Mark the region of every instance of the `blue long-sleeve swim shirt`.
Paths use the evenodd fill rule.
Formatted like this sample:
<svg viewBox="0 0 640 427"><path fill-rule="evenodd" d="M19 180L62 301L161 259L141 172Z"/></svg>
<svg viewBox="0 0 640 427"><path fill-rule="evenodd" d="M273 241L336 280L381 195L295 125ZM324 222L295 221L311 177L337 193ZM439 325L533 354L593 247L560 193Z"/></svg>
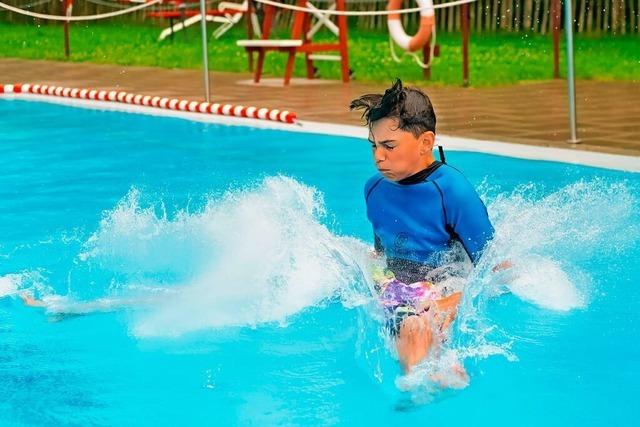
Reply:
<svg viewBox="0 0 640 427"><path fill-rule="evenodd" d="M395 270L394 265L409 264L436 267L441 254L451 249L452 243L456 240L461 243L473 263L477 262L489 240L493 237L494 229L488 217L487 209L473 187L460 171L446 164L436 161L426 169L410 177L397 182L389 180L379 173L370 178L365 185L364 191L367 209L367 216L373 227L376 249L385 253L390 269Z"/></svg>

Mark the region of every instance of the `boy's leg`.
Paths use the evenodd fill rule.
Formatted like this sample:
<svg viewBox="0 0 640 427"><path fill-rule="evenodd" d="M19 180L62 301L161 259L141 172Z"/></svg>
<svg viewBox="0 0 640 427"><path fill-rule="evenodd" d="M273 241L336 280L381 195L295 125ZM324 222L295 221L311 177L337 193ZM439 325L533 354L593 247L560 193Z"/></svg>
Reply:
<svg viewBox="0 0 640 427"><path fill-rule="evenodd" d="M21 293L20 296L25 305L35 307L45 307L46 305L43 301L39 300L37 300L29 295L25 293Z"/></svg>
<svg viewBox="0 0 640 427"><path fill-rule="evenodd" d="M439 337L439 343L443 342L446 338L450 324L455 320L459 304L462 296L462 292L457 292L447 297L434 301L435 305L434 316L433 323L440 332ZM464 368L457 360L451 367L452 372L458 377L458 380L462 380L462 385L466 386L470 380ZM460 383L457 385L451 382L451 378L446 377L441 374L437 374L431 378L438 382L443 387L460 387Z"/></svg>
<svg viewBox="0 0 640 427"><path fill-rule="evenodd" d="M433 325L441 331L442 335L446 334L451 323L455 318L457 310L462 294L458 292L447 297L434 301L429 314L407 316L402 322L400 326L396 341L396 346L399 358L405 372L409 372L412 368L428 355L434 342L433 331Z"/></svg>
<svg viewBox="0 0 640 427"><path fill-rule="evenodd" d="M428 318L425 316L412 315L405 318L400 327L396 341L396 347L398 352L398 356L405 372L409 372L412 368L428 355L433 342L433 337L431 325Z"/></svg>

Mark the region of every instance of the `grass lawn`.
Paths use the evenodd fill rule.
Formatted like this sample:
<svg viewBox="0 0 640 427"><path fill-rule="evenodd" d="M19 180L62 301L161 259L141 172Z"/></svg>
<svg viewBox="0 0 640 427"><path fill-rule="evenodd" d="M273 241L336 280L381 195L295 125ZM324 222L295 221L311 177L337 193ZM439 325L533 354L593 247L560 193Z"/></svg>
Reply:
<svg viewBox="0 0 640 427"><path fill-rule="evenodd" d="M161 26L124 23L114 21L110 23L75 23L71 25L71 61L178 68L197 68L201 67L200 27L196 24L185 32L177 33L174 40L157 41ZM470 45L471 86L485 87L548 79L552 77L552 44L550 36L520 33L472 34ZM640 80L640 37L636 35L616 36L605 35L598 37L576 36L575 45L576 76L580 79L607 80ZM422 71L409 56L405 56L401 63L395 63L390 56L387 32L370 32L351 30L349 36L349 47L351 66L358 81L387 82L397 76L408 82L422 81ZM62 25L9 24L0 22L0 57L59 60L64 60ZM432 83L440 85L461 85L461 38L459 33L451 34L440 32L436 38L441 47L441 56L432 62ZM244 28L237 27L225 34L221 39L209 41L210 69L220 71L247 71L247 57L243 50L235 45L236 39L245 38ZM265 63L265 74L282 77L286 54L270 53ZM332 62L319 62L319 74L325 78L339 78L339 65ZM304 57L300 54L296 61L296 75L304 76ZM561 53L561 70L564 70L564 49ZM325 33L317 39L330 39Z"/></svg>

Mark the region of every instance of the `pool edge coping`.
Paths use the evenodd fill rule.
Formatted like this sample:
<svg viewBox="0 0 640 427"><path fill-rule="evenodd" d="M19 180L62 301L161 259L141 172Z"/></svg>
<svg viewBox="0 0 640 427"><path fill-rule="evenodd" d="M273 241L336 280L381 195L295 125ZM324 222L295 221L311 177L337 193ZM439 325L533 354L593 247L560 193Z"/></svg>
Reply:
<svg viewBox="0 0 640 427"><path fill-rule="evenodd" d="M257 119L215 115L208 115L192 112L169 110L133 104L124 104L105 101L68 98L60 98L55 96L18 93L2 94L1 99L9 100L13 99L46 102L82 108L124 112L166 117L172 117L201 122L237 126L248 126L265 129L283 130L302 133L309 133L356 138L366 140L368 136L367 128L358 126L302 120L298 119L297 123L291 124ZM596 167L636 173L640 172L640 157L607 153L574 150L567 148L534 146L530 145L475 139L442 134L438 134L436 141L448 149L455 151L466 151L490 154L530 160L539 160Z"/></svg>

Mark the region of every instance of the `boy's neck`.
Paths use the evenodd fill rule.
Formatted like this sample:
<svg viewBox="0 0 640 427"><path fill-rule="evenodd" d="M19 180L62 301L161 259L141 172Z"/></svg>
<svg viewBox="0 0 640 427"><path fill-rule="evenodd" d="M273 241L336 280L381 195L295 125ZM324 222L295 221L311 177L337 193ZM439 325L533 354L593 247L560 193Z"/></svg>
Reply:
<svg viewBox="0 0 640 427"><path fill-rule="evenodd" d="M397 183L403 185L407 185L419 183L425 181L429 176L433 172L442 164L434 160L434 161L426 167L415 173L409 176L397 181Z"/></svg>
<svg viewBox="0 0 640 427"><path fill-rule="evenodd" d="M412 176L424 170L430 166L435 162L435 157L432 155L427 157L408 175L404 179L408 177Z"/></svg>

